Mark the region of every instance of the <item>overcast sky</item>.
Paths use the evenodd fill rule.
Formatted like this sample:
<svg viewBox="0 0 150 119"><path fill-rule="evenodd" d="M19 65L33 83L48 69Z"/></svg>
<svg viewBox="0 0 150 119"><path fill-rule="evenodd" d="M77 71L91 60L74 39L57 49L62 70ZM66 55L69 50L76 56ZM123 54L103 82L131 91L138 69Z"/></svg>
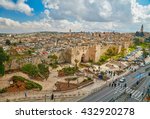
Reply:
<svg viewBox="0 0 150 119"><path fill-rule="evenodd" d="M150 0L0 0L0 32L13 33L31 32L42 31L57 31L68 32L70 28L71 30L76 32L81 31L88 31L92 32L97 31L101 32L106 31L129 32L134 32L140 29L140 28L143 23L145 31L150 31Z"/></svg>

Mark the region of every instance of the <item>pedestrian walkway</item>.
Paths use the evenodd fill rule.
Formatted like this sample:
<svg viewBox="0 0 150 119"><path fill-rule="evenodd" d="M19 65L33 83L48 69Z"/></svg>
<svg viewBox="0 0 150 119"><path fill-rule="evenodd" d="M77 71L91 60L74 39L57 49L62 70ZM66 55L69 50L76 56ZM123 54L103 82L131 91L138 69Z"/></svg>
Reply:
<svg viewBox="0 0 150 119"><path fill-rule="evenodd" d="M141 100L143 96L142 97L143 92L136 90L134 90L128 87L125 88L120 86L117 86L115 89L115 93L114 94L118 93L119 91L121 93L126 92L127 94L131 94L131 98L136 99L134 100L140 101Z"/></svg>

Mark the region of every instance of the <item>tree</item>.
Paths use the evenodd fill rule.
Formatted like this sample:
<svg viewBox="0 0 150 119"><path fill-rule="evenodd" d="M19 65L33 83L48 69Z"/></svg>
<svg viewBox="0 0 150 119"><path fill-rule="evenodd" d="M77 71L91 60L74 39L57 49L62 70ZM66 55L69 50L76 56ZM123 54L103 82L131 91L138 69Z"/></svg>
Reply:
<svg viewBox="0 0 150 119"><path fill-rule="evenodd" d="M58 66L57 67L58 63L58 59L57 55L53 54L55 55L51 55L47 57L50 58L50 64L52 68L57 68Z"/></svg>
<svg viewBox="0 0 150 119"><path fill-rule="evenodd" d="M22 41L20 39L19 44L22 44Z"/></svg>
<svg viewBox="0 0 150 119"><path fill-rule="evenodd" d="M2 75L2 77L5 73L5 69L4 62L9 60L9 56L5 53L2 47L0 47L0 75Z"/></svg>
<svg viewBox="0 0 150 119"><path fill-rule="evenodd" d="M49 70L48 66L47 66L44 64L38 64L39 73L45 77L47 79L49 76Z"/></svg>
<svg viewBox="0 0 150 119"><path fill-rule="evenodd" d="M10 40L7 39L5 44L7 45L11 45L11 44Z"/></svg>
<svg viewBox="0 0 150 119"><path fill-rule="evenodd" d="M150 37L146 38L145 37L145 42L150 43Z"/></svg>
<svg viewBox="0 0 150 119"><path fill-rule="evenodd" d="M28 54L31 55L32 53L32 51L30 50L28 50Z"/></svg>
<svg viewBox="0 0 150 119"><path fill-rule="evenodd" d="M126 49L123 47L121 50L120 54L123 58L124 57L126 53Z"/></svg>
<svg viewBox="0 0 150 119"><path fill-rule="evenodd" d="M31 64L28 64L24 65L21 69L25 74L26 72L29 76L33 77L33 78L38 76L39 74L38 75L39 71L39 70L35 65Z"/></svg>
<svg viewBox="0 0 150 119"><path fill-rule="evenodd" d="M145 49L145 48L142 49L143 53L143 57L146 58L149 54Z"/></svg>
<svg viewBox="0 0 150 119"><path fill-rule="evenodd" d="M115 47L114 46L110 47L106 52L105 55L110 56L116 56L114 55L118 54L118 49Z"/></svg>
<svg viewBox="0 0 150 119"><path fill-rule="evenodd" d="M51 55L47 58L50 58L51 62L54 63L58 63L57 59L58 61L58 59L57 55L53 54L55 55Z"/></svg>
<svg viewBox="0 0 150 119"><path fill-rule="evenodd" d="M107 61L110 57L106 55L102 55L100 58L99 62L102 62L103 63Z"/></svg>
<svg viewBox="0 0 150 119"><path fill-rule="evenodd" d="M140 43L141 43L139 38L134 38L133 40L135 44L136 45L140 45Z"/></svg>
<svg viewBox="0 0 150 119"><path fill-rule="evenodd" d="M4 76L5 72L5 68L3 64L0 64L0 77L1 75Z"/></svg>

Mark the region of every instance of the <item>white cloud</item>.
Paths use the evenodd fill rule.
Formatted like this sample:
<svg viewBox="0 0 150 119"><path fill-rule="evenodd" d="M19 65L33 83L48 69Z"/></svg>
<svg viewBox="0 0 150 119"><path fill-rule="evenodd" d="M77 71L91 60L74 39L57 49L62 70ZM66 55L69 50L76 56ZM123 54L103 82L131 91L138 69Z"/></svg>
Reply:
<svg viewBox="0 0 150 119"><path fill-rule="evenodd" d="M55 20L47 19L43 19L39 21L34 21L20 22L16 21L6 18L4 18L0 17L0 32L12 32L16 33L19 32L17 33L27 32L44 31L62 31L66 32L70 30L67 28L72 28L72 30L77 31L79 31L80 30L82 26L81 23L77 22L70 22L66 20Z"/></svg>
<svg viewBox="0 0 150 119"><path fill-rule="evenodd" d="M136 2L136 0L131 0L131 6L132 4L131 9L133 10L131 10L133 17L133 22L136 22L134 23L139 22L144 22L146 20L150 20L150 5L144 6L143 6Z"/></svg>
<svg viewBox="0 0 150 119"><path fill-rule="evenodd" d="M49 12L49 17L51 17L51 19L58 20L63 20L65 19L69 21L77 21L81 23L83 27L81 28L85 28L84 25L87 26L87 24L89 25L90 29L97 30L104 29L108 29L112 28L113 29L117 29L123 31L134 30L138 30L137 27L142 24L149 24L150 16L150 5L145 6L141 5L136 1L138 0L102 0L104 1L96 0L43 0L43 3L45 7ZM51 7L53 6L58 6L56 7ZM99 25L100 29L97 25Z"/></svg>
<svg viewBox="0 0 150 119"><path fill-rule="evenodd" d="M27 15L32 15L33 8L30 8L30 6L24 2L28 1L26 0L18 0L16 3L11 0L1 0L0 3L0 7L2 7L9 10L13 10L21 12L26 14Z"/></svg>
<svg viewBox="0 0 150 119"><path fill-rule="evenodd" d="M14 21L10 19L2 18L0 16L0 23L1 27L4 26L6 26L11 27L20 25L19 22Z"/></svg>
<svg viewBox="0 0 150 119"><path fill-rule="evenodd" d="M44 14L42 19L38 21L32 21L20 22L5 18L0 18L0 32L23 32L44 31L69 31L69 29L72 29L72 31L114 31L112 30L119 31L134 32L138 30L143 23L146 30L150 30L149 24L150 14L150 5L144 6L143 6L136 2L136 0L102 0L104 1L96 0L43 0L43 4L45 7L45 9L43 13ZM20 0L21 3L24 3L24 0ZM17 2L16 4L21 4ZM11 0L7 0L7 2L9 1Z"/></svg>
<svg viewBox="0 0 150 119"><path fill-rule="evenodd" d="M59 9L59 0L43 0L43 1L45 8L54 9Z"/></svg>
<svg viewBox="0 0 150 119"><path fill-rule="evenodd" d="M91 22L104 22L108 21L109 22L117 20L124 21L128 21L121 16L130 16L127 18L131 20L132 13L131 15L131 2L128 0L90 0L43 0L43 5L44 3L45 8L50 10L50 14L52 18L57 20L64 19L77 21L75 20L83 20Z"/></svg>
<svg viewBox="0 0 150 119"><path fill-rule="evenodd" d="M43 31L59 31L68 32L70 28L73 31L89 31L108 30L112 30L112 29L117 27L117 24L116 24L112 22L107 22L103 23L99 22L91 23L93 22L81 21L71 22L67 20L57 20L47 19L43 19L39 21L34 21L22 22L22 23L20 22L5 18L1 18L0 16L0 32L12 32L12 31L16 33L28 32Z"/></svg>
<svg viewBox="0 0 150 119"><path fill-rule="evenodd" d="M101 1L101 3L99 5L99 15L103 17L107 17L106 18L111 16L112 14L112 8L111 4L107 1Z"/></svg>

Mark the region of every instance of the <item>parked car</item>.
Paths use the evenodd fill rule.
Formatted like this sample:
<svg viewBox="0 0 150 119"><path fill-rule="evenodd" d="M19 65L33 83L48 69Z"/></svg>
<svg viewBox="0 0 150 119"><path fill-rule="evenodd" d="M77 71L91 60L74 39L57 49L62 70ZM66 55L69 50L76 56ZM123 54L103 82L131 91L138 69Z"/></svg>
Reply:
<svg viewBox="0 0 150 119"><path fill-rule="evenodd" d="M126 80L123 76L119 81L119 82L124 83Z"/></svg>
<svg viewBox="0 0 150 119"><path fill-rule="evenodd" d="M142 63L139 65L142 67L146 66Z"/></svg>

